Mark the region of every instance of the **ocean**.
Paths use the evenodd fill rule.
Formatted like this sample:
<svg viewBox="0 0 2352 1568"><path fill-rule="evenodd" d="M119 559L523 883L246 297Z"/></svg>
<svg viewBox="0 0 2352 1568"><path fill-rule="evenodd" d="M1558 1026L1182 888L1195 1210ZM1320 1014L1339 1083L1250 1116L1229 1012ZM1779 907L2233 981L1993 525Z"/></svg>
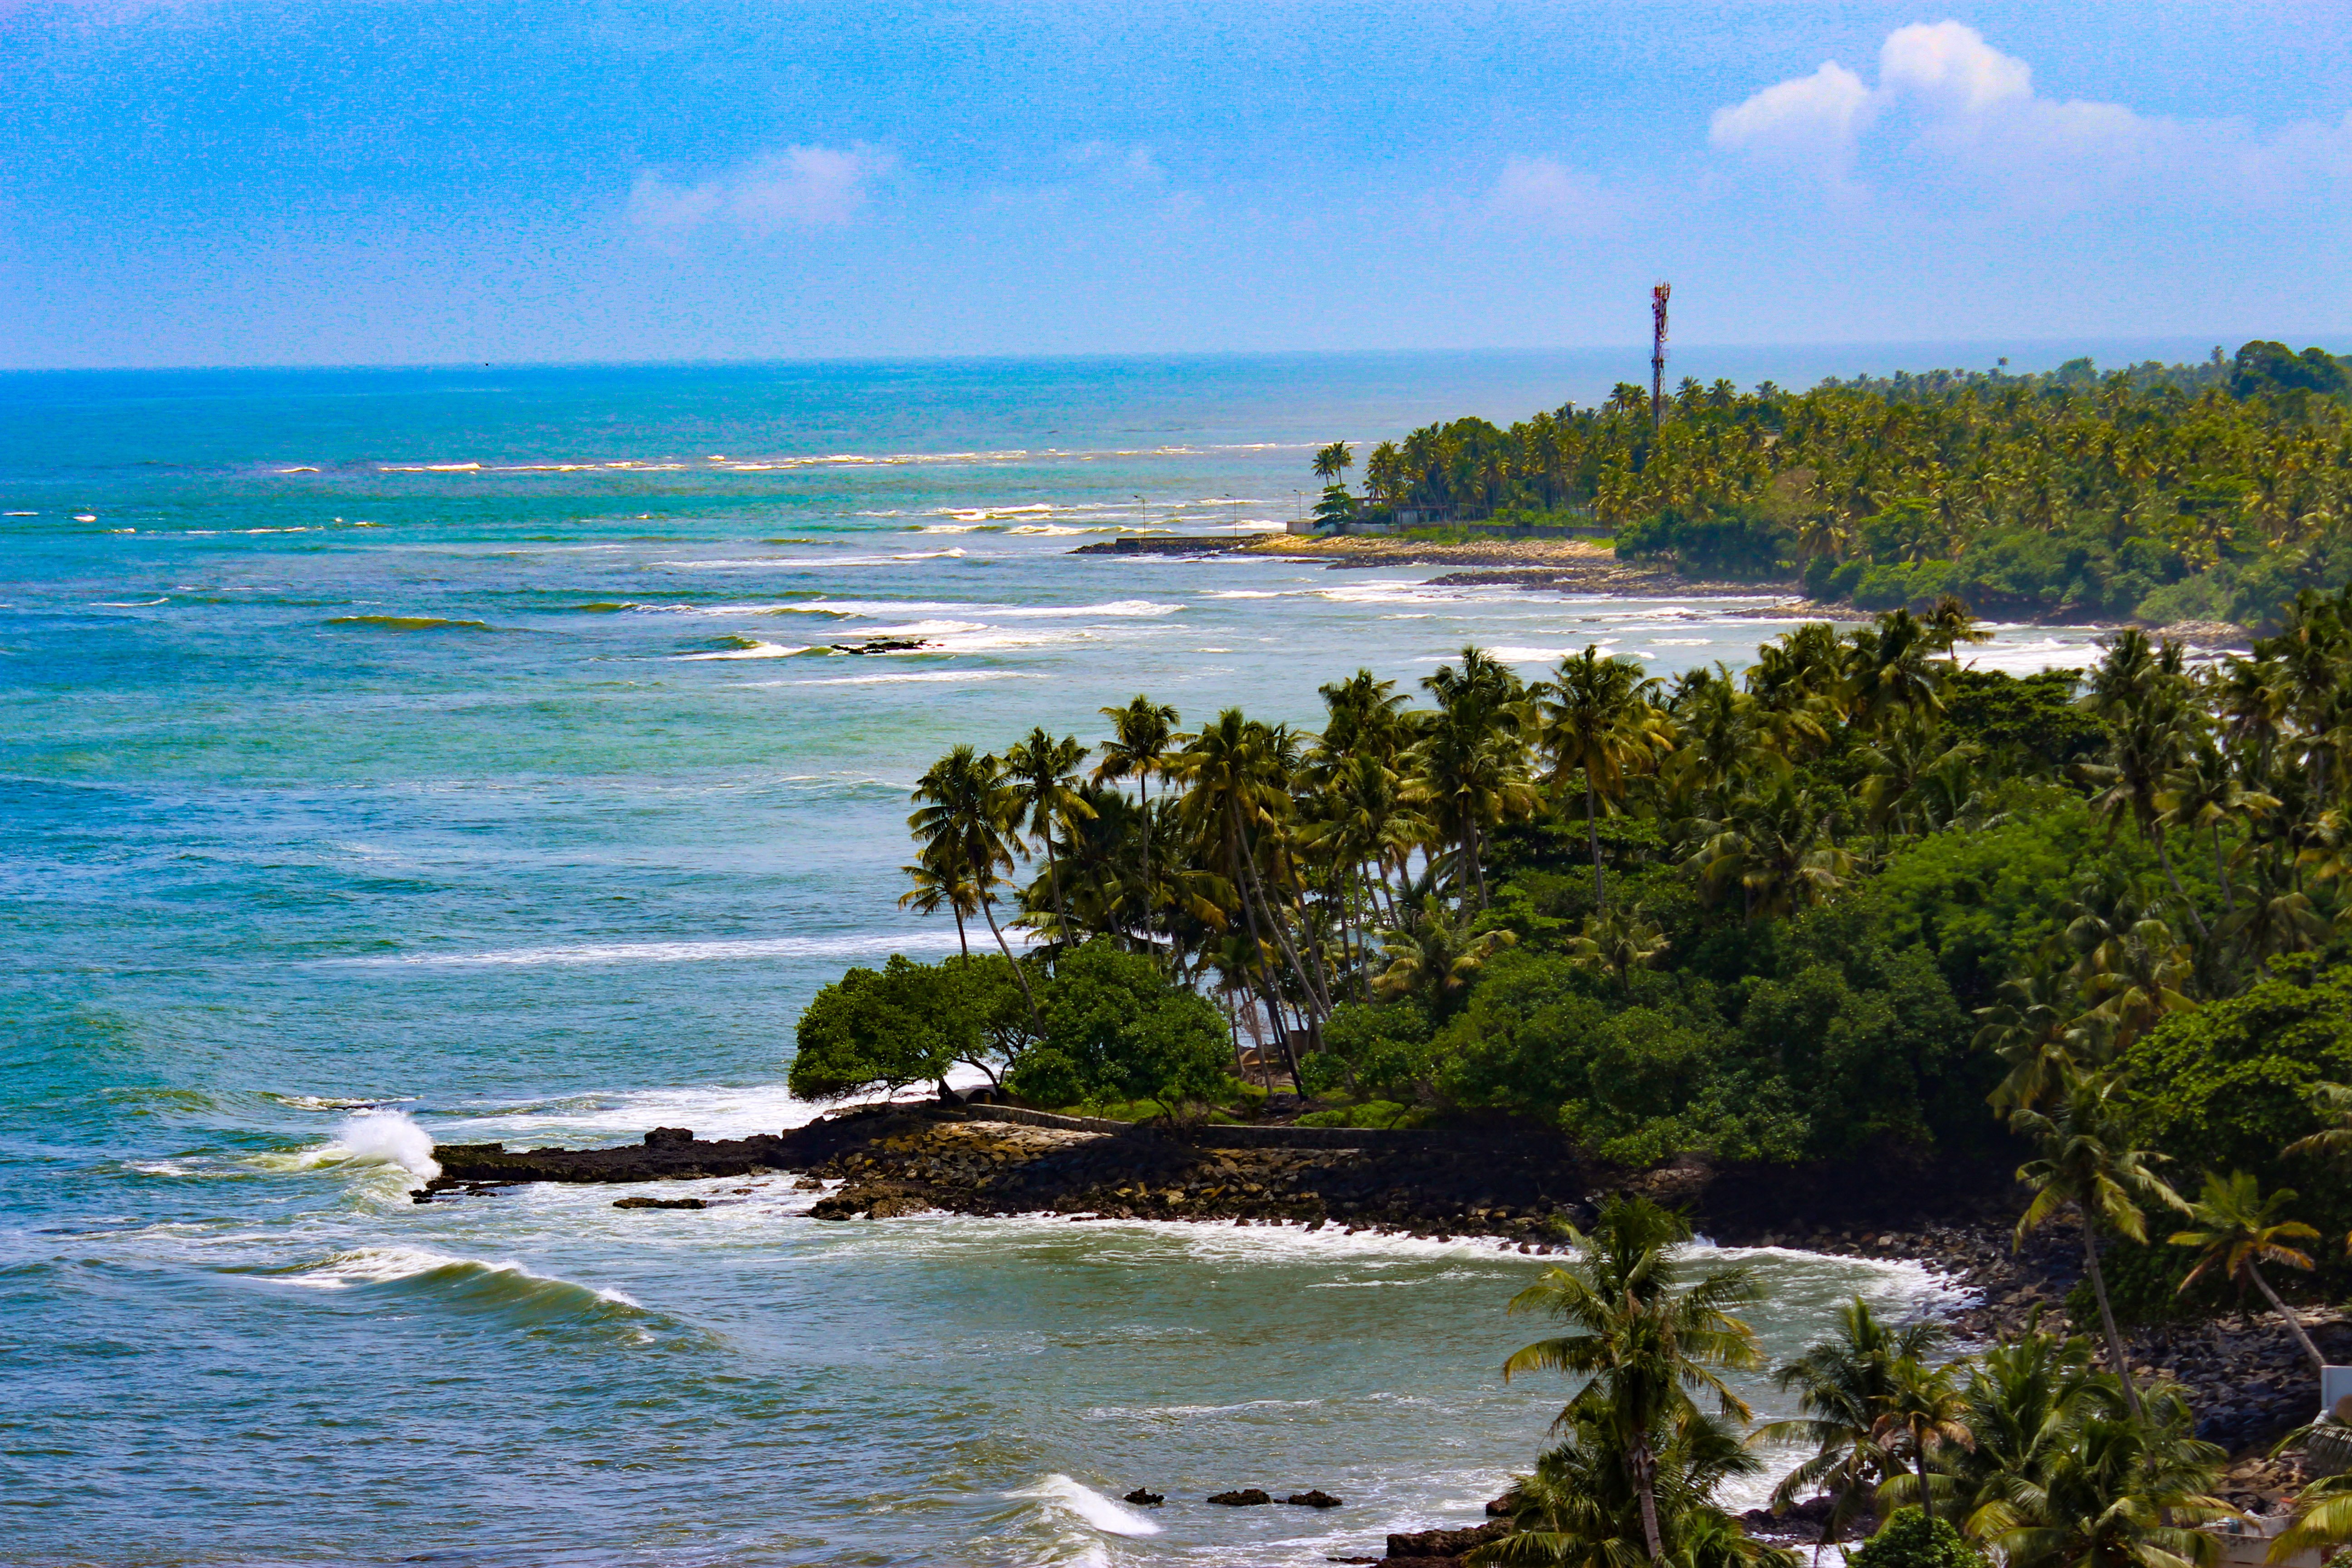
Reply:
<svg viewBox="0 0 2352 1568"><path fill-rule="evenodd" d="M1197 721L1224 706L1312 722L1318 686L1367 666L1408 687L1471 640L1533 669L1591 641L1666 671L1751 654L1780 624L1740 598L1617 600L1429 585L1430 571L1070 554L1138 526L1252 530L1297 514L1315 444L1389 438L1431 418L1596 401L1626 367L1591 353L696 367L0 375L0 1563L44 1564L1313 1563L1377 1551L1388 1530L1468 1521L1536 1448L1563 1390L1499 1381L1500 1360L1537 1331L1501 1310L1539 1265L1485 1246L1250 1227L922 1218L825 1226L784 1179L690 1184L719 1205L700 1213L614 1211L609 1190L538 1188L421 1208L405 1197L435 1140L589 1145L682 1125L706 1137L778 1130L814 1114L782 1088L799 1008L846 964L951 948L952 928L898 910L913 776L957 740L1000 747L1034 724L1097 737L1100 708L1147 690ZM1765 1251L1759 1331L1777 1357L1822 1331L1846 1293L1909 1310L1936 1289L1911 1267ZM2011 669L2080 660L2090 634L2009 627L1982 657ZM1213 1489L1331 1490L1342 1510L1207 1508ZM1745 381L1857 367L1750 351ZM869 638L919 638L920 653L837 653ZM1110 1500L1139 1485L1171 1500L1143 1511Z"/></svg>

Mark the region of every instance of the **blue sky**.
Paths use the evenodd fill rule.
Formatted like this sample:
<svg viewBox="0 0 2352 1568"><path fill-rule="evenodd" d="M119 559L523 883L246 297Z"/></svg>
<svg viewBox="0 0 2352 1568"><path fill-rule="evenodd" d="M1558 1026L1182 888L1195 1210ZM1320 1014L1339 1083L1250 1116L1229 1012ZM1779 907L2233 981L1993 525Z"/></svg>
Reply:
<svg viewBox="0 0 2352 1568"><path fill-rule="evenodd" d="M355 1L0 4L0 366L382 363L1579 345L1637 339L1652 279L1675 280L1678 341L1728 343L2273 335L2339 343L2352 324L2352 5L1488 4L751 5Z"/></svg>

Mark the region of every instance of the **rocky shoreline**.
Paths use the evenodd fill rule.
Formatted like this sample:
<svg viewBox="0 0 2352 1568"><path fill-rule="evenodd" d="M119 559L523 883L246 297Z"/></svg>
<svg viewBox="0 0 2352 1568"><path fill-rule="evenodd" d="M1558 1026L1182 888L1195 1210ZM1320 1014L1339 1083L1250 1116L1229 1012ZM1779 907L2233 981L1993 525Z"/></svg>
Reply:
<svg viewBox="0 0 2352 1568"><path fill-rule="evenodd" d="M847 1223L939 1211L980 1215L1055 1213L1077 1220L1141 1218L1245 1225L1290 1224L1452 1240L1474 1237L1524 1255L1550 1255L1611 1192L1636 1190L1688 1210L1704 1235L1720 1244L1918 1262L1958 1301L1948 1320L1962 1350L2028 1327L2073 1331L2064 1302L2082 1275L2079 1238L2063 1224L2011 1247L2018 1197L2002 1165L1874 1166L1868 1174L1834 1169L1718 1167L1690 1158L1651 1172L1626 1172L1582 1161L1557 1138L1517 1130L1403 1133L1266 1127L1133 1128L978 1107L897 1103L840 1111L782 1134L706 1142L684 1129L656 1129L640 1144L604 1149L509 1151L499 1144L447 1144L435 1150L444 1173L415 1194L418 1203L462 1200L524 1182L622 1184L788 1173L824 1194L810 1211L817 1220ZM2294 1472L2261 1457L2268 1443L2316 1413L2316 1379L2276 1315L2262 1312L2140 1329L2128 1338L2136 1375L2180 1383L2200 1415L2198 1434L2239 1454L2224 1489L2238 1506L2263 1512L2294 1489ZM1388 1563L1452 1562L1476 1542L1460 1531L1391 1536ZM2352 1360L2352 1325L2333 1310L2305 1311L2305 1322L2330 1360ZM1787 1519L1750 1518L1754 1531L1790 1542L1818 1540L1819 1525L1801 1511ZM702 1199L661 1199L636 1193L615 1200L625 1209L701 1208Z"/></svg>

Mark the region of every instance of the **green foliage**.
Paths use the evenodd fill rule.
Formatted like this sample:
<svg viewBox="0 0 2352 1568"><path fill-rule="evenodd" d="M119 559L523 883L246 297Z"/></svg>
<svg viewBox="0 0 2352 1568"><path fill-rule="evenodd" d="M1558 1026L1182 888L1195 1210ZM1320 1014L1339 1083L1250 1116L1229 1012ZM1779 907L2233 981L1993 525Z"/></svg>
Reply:
<svg viewBox="0 0 2352 1568"><path fill-rule="evenodd" d="M1352 1068L1360 1089L1377 1097L1410 1102L1420 1098L1432 1075L1433 1060L1431 1046L1433 1029L1426 1010L1414 1001L1373 1004L1344 1003L1337 1006L1327 1025L1324 1037L1328 1053Z"/></svg>
<svg viewBox="0 0 2352 1568"><path fill-rule="evenodd" d="M1953 1525L1941 1518L1931 1519L1916 1508L1896 1509L1868 1541L1847 1557L1852 1568L1985 1568L1985 1555L1967 1542Z"/></svg>
<svg viewBox="0 0 2352 1568"><path fill-rule="evenodd" d="M1052 981L1039 992L1043 1026L1037 1074L1024 1072L1015 1082L1022 1091L1055 1089L1059 1104L1075 1100L1157 1101L1172 1113L1182 1105L1212 1100L1223 1086L1230 1052L1226 1023L1215 1005L1193 990L1170 982L1151 959L1122 950L1108 939L1097 939L1063 955ZM1073 1083L1081 1092L1064 1100Z"/></svg>
<svg viewBox="0 0 2352 1568"><path fill-rule="evenodd" d="M1790 571L1794 537L1785 525L1754 504L1736 503L1720 506L1671 506L1623 523L1614 538L1618 552L1628 559L1664 559L1690 575L1750 580L1781 577Z"/></svg>
<svg viewBox="0 0 2352 1568"><path fill-rule="evenodd" d="M929 966L893 953L880 971L855 967L814 997L797 1026L797 1053L788 1075L788 1088L796 1098L820 1102L927 1081L944 1081L950 1067L962 1061L995 1073L1019 1058L1028 1044L1027 1011L1010 963L997 955L953 959Z"/></svg>

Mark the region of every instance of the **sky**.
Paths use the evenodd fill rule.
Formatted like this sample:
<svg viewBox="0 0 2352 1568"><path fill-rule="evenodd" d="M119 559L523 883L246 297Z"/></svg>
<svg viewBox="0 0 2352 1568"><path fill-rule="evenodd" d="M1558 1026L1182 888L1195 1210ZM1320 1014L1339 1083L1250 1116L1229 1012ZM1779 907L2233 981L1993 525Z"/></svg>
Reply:
<svg viewBox="0 0 2352 1568"><path fill-rule="evenodd" d="M0 0L0 367L394 363L1581 346L1641 341L1650 283L1672 279L1678 342L1740 344L2160 337L2352 340L2352 4L1715 5L1691 0L1590 4L823 3L408 0Z"/></svg>

